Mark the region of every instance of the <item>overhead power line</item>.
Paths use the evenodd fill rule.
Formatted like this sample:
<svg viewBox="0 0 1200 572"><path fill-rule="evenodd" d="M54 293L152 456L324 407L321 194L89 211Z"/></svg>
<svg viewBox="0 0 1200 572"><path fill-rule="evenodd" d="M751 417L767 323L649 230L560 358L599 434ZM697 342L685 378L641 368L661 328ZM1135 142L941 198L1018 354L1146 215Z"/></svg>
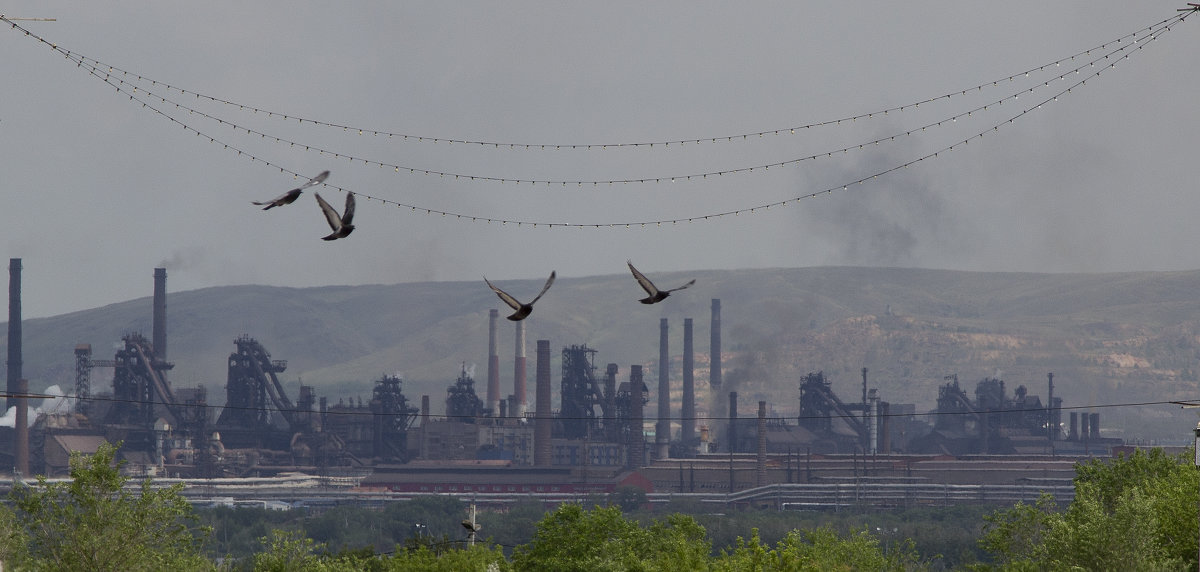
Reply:
<svg viewBox="0 0 1200 572"><path fill-rule="evenodd" d="M355 155L342 153L334 149L273 134L219 117L123 79L122 75L72 55L66 56L93 75L127 94L142 94L143 98L160 102L231 129L238 134L254 137L350 162L411 174L428 175L464 181L471 181L570 187L607 187L618 184L636 184L687 181L740 174L798 165L805 162L842 155L915 135L965 119L1050 87L1052 82L1062 81L1129 48L1134 44L1127 44L1117 49L1104 54L1051 78L984 104L908 129L866 141L818 153L772 162L719 170L669 174L649 177L580 180L507 177L452 171L437 170L365 158ZM819 125L838 125L855 122L859 117L825 122Z"/></svg>
<svg viewBox="0 0 1200 572"><path fill-rule="evenodd" d="M993 80L901 105L839 118L764 130L681 139L661 139L657 141L626 142L618 141L605 143L589 142L527 142L478 140L397 132L375 127L358 126L313 118L264 108L200 92L146 76L55 45L23 29L28 34L79 63L136 81L162 87L168 92L173 91L255 114L264 114L268 117L362 134L424 143L473 145L496 148L532 150L588 150L636 147L666 147L693 144L731 142L770 136L788 135L814 128L858 121L919 108L923 105L962 96L989 88L1091 56L1093 52L1105 51L1115 44L1132 41L1185 18L1187 14L1172 17L1071 55Z"/></svg>
<svg viewBox="0 0 1200 572"><path fill-rule="evenodd" d="M1091 69L1099 63L1100 68L1046 98L1040 100L1016 114L983 130L934 151L842 184L780 200L743 207L713 212L636 220L605 220L595 221L516 219L487 214L437 209L336 186L334 188L385 204L415 212L454 218L458 220L508 225L551 228L629 228L698 222L746 214L754 214L837 191L845 191L897 171L950 152L1016 121L1084 85L1088 80L1099 76L1103 71L1114 68L1117 62L1123 60L1184 20L1195 11L1187 11L1104 45L1122 44L1086 63L1086 68ZM14 23L6 20L10 25L50 47L92 75L104 81L132 101L175 124L193 134L249 160L275 168L294 177L301 174L268 159L204 132L163 110L152 100L157 99L162 104L184 107L164 97L139 91L137 87L93 64L84 67L84 60ZM616 184L674 182L682 176L685 180L719 178L727 174L763 170L817 157L849 152L849 147L782 163L768 164L727 171L719 171L669 177L611 180L606 181L514 179L428 170L373 161L320 148L301 146L340 160L391 169L399 173L405 170L413 174L435 175L443 179L452 177L456 180L485 180L523 184L552 186ZM257 131L204 114L248 135L268 139L267 133ZM1033 93L1037 88L1050 86L1048 80L1036 86L1012 95L1013 101L1023 94ZM1078 75L1085 66L1079 66L1069 74L1060 74L1054 80L1065 80L1068 75ZM936 126L957 120L955 115L930 125ZM297 143L277 137L270 138L293 147ZM880 143L880 139L857 145L861 148ZM1134 37L1148 29L1150 34ZM198 112L188 108L188 114L194 114ZM204 97L195 92L188 92L198 97ZM901 135L889 136L889 141ZM902 135L912 134L911 129Z"/></svg>

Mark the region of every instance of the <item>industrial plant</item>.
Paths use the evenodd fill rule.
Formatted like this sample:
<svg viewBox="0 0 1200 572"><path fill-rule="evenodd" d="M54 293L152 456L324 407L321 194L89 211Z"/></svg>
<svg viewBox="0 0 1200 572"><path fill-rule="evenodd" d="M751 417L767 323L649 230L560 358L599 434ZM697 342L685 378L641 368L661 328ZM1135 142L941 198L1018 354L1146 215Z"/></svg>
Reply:
<svg viewBox="0 0 1200 572"><path fill-rule="evenodd" d="M0 464L17 476L64 476L71 452L93 453L102 442L122 442L126 471L162 479L203 480L236 488L239 479L295 478L302 474L340 484L339 495L454 494L501 501L525 494L551 498L610 493L621 487L637 487L649 493L718 494L748 502L770 502L782 508L840 506L846 503L955 502L957 486L994 486L994 500L1008 501L1007 487L1022 487L1021 499L1047 488L1069 487L1073 461L1082 456L1105 455L1121 441L1100 436L1099 414L1070 412L1065 424L1062 399L1054 395L1054 373L1047 373L1045 399L1020 384L1010 391L1004 379L979 379L972 392L951 373L938 390L936 410L918 412L913 404L892 403L871 382L868 368L861 368L861 394L839 397L825 373L817 369L796 380L793 404L758 402L743 410L737 392L722 389L721 300L712 299L708 362L698 388L692 318L683 319L681 386L671 387L670 323L660 319L658 378L647 381L644 365L596 362L603 349L542 339L534 342L533 403L528 403L525 322L514 322L512 377L500 372L498 311L488 312L488 368L480 396L471 370L464 364L442 396L407 397L403 380L390 374L378 377L368 401L320 396L307 384L290 397L279 377L289 366L249 333L231 340L224 399L216 404L204 387L175 387L167 354L166 269L154 268L152 334L127 333L111 356L99 355L85 342L74 346L75 384L67 397L71 408L25 418L29 393L21 362L20 259L10 260L7 380L7 406L18 408L15 428L0 428ZM551 371L553 352L558 352L560 370ZM647 416L653 390L657 410Z"/></svg>

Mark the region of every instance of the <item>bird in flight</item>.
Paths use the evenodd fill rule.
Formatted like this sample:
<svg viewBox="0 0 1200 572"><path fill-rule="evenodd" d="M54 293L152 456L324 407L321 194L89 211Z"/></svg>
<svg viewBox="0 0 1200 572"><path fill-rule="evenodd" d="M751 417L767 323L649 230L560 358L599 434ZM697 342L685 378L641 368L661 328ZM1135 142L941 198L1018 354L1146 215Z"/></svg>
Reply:
<svg viewBox="0 0 1200 572"><path fill-rule="evenodd" d="M549 277L541 291L532 301L527 304L523 304L510 295L494 285L484 277L485 282L499 297L503 301L515 311L513 314L507 317L508 320L519 321L529 316L533 309L533 304L537 302L546 292L553 283L556 277L556 272L552 271Z"/></svg>
<svg viewBox="0 0 1200 572"><path fill-rule="evenodd" d="M653 304L661 301L668 297L671 292L682 290L687 288L695 283L695 278L680 287L667 290L660 290L644 275L633 266L631 261L627 261L627 265L639 284L646 292L649 296L638 301L644 304Z"/></svg>
<svg viewBox="0 0 1200 572"><path fill-rule="evenodd" d="M262 210L268 210L272 208L287 205L293 203L301 194L303 190L321 183L327 179L331 172L327 170L317 175L298 187L288 191L282 195L270 201L261 202L257 201L251 201L255 205L266 205Z"/></svg>
<svg viewBox="0 0 1200 572"><path fill-rule="evenodd" d="M313 193L333 232L321 239L328 241L346 237L356 228L352 223L355 207L355 199L353 193L348 192L346 198L344 212L339 216L335 209L328 204L325 200L320 197L319 193Z"/></svg>

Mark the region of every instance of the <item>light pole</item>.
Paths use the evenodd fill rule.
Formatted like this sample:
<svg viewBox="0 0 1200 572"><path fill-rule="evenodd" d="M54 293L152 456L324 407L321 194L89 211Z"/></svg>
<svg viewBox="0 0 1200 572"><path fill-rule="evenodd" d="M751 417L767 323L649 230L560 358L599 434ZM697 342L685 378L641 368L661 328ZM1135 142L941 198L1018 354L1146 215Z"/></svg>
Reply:
<svg viewBox="0 0 1200 572"><path fill-rule="evenodd" d="M883 549L883 553L886 558L888 551L888 544L887 540L889 536L897 535L898 531L898 527L894 527L889 531L888 529L880 527L876 527L877 536L879 539Z"/></svg>
<svg viewBox="0 0 1200 572"><path fill-rule="evenodd" d="M1194 430L1195 439L1194 444L1194 465L1198 468L1200 468L1200 424L1199 422ZM1200 537L1198 537L1198 567L1200 567ZM1198 500L1197 508L1198 512L1198 518L1200 518L1200 500Z"/></svg>
<svg viewBox="0 0 1200 572"><path fill-rule="evenodd" d="M476 505L472 502L469 507L469 518L462 521L462 525L468 532L468 540L470 548L474 546L477 533L481 527L476 521Z"/></svg>
<svg viewBox="0 0 1200 572"><path fill-rule="evenodd" d="M1194 430L1194 449L1193 453L1194 457L1194 465L1200 471L1200 424L1199 422ZM1170 403L1179 404L1183 409L1195 409L1200 408L1200 403L1190 399L1190 401L1174 401ZM1198 562L1198 569L1200 569L1200 536L1198 536L1198 546L1197 550ZM1199 498L1197 504L1198 518L1200 520L1200 499ZM1200 10L1200 5L1196 5L1195 9Z"/></svg>

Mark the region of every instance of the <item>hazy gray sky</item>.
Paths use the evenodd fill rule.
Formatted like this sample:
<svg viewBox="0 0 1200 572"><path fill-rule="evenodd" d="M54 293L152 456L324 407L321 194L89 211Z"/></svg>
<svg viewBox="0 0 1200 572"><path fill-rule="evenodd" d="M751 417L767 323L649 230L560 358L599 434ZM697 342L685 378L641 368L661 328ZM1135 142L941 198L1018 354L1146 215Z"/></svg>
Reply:
<svg viewBox="0 0 1200 572"><path fill-rule="evenodd" d="M167 265L172 291L231 284L312 285L530 278L620 273L630 257L647 273L686 269L828 265L886 265L980 270L1085 271L1188 269L1200 266L1195 163L1200 75L1194 73L1200 25L1193 17L1152 41L1118 43L995 87L990 82L1051 63L1171 18L1184 3L1127 1L656 3L446 2L86 2L14 0L0 8L8 16L55 17L58 22L21 24L65 50L174 87L275 112L382 132L479 141L578 144L680 141L784 129L783 134L731 141L599 149L515 149L415 141L268 117L121 74L123 94L65 56L7 26L0 30L0 192L4 258L22 257L25 317L52 315L150 295L152 267ZM391 202L359 200L356 232L344 241L321 242L328 230L311 195L315 189L341 209L343 193L317 186L293 205L264 213L249 202L273 198L298 182L279 168L309 174L331 169L329 184ZM471 222L397 207L397 203L482 217L587 224L686 218L766 204L833 188L833 193L739 216L643 228L548 228ZM472 181L382 168L376 163L505 179L579 181L662 178L660 183L559 185ZM890 109L985 84L983 89L883 115L789 133L788 128ZM784 162L847 147L852 151L765 170L688 180L684 176ZM174 103L301 145L274 142L187 111ZM849 184L951 146L955 149L860 185ZM989 108L921 132L920 127L985 105ZM1086 78L1087 82L1027 115L1022 112ZM304 144L359 158L355 161L303 149ZM1128 45L1112 59L1086 63ZM174 121L129 97L143 98Z"/></svg>

